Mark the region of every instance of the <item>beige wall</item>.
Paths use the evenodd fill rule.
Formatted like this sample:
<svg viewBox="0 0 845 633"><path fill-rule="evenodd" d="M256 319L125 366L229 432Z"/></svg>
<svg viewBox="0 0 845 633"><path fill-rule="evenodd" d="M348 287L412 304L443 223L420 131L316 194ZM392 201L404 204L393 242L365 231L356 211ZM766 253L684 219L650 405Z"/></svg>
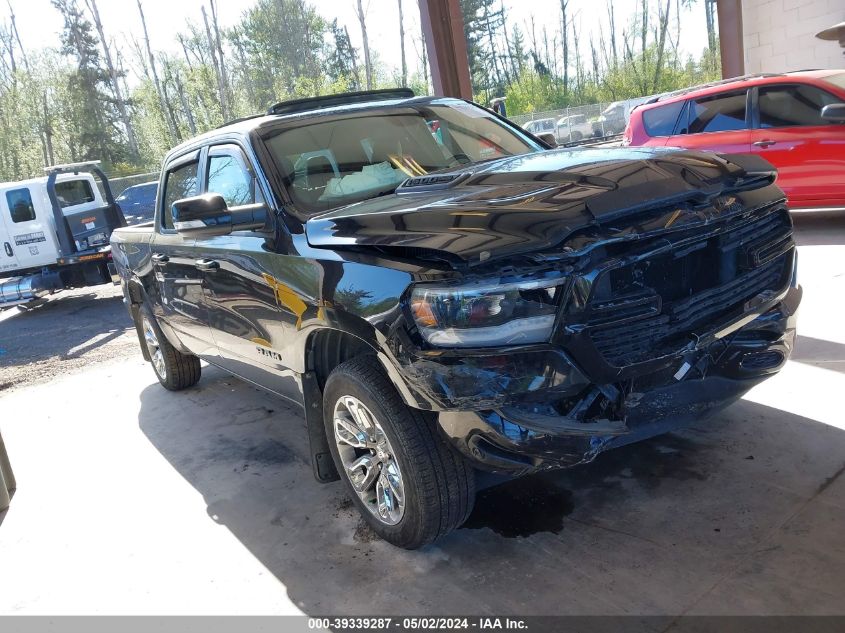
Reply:
<svg viewBox="0 0 845 633"><path fill-rule="evenodd" d="M779 72L812 68L845 68L845 58L838 42L823 41L813 37L816 33L845 20L845 0L742 0L743 29L746 73Z"/></svg>

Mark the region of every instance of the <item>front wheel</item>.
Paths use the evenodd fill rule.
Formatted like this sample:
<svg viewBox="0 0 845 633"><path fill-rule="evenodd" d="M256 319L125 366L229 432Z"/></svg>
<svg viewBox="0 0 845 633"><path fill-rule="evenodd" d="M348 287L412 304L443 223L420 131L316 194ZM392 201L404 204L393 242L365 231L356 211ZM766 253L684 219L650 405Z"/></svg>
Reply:
<svg viewBox="0 0 845 633"><path fill-rule="evenodd" d="M140 310L139 316L142 334L154 371L161 385L172 391L182 390L194 385L199 381L201 374L201 365L198 357L188 354L184 354L174 348L162 333L149 309L145 307Z"/></svg>
<svg viewBox="0 0 845 633"><path fill-rule="evenodd" d="M459 526L465 521L473 507L475 495L474 471L468 463L437 434L433 417L404 404L374 357L364 356L343 363L330 374L324 390L324 422L334 462L359 510L372 529L385 540L399 547L414 549L429 543Z"/></svg>

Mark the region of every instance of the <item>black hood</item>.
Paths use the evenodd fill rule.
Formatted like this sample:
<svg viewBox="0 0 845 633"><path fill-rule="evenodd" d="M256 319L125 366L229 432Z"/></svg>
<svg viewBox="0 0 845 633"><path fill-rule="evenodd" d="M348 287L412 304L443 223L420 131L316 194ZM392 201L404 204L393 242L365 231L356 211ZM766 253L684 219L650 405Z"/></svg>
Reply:
<svg viewBox="0 0 845 633"><path fill-rule="evenodd" d="M599 150L556 150L507 158L404 182L394 194L350 205L310 219L306 224L307 239L313 247L335 248L376 246L396 252L438 252L471 264L545 250L566 240L572 232L588 226L620 221L627 215L689 201L703 203L727 190L760 187L773 183L775 169L764 160L752 155L724 155L659 148L623 148Z"/></svg>

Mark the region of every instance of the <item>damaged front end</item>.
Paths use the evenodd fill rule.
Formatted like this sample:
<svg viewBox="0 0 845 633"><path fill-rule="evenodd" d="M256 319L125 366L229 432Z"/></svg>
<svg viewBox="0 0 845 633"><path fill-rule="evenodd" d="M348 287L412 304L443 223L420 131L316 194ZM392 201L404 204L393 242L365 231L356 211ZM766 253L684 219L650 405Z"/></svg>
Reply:
<svg viewBox="0 0 845 633"><path fill-rule="evenodd" d="M606 219L569 235L564 245L496 268L495 284L483 267L460 279L459 293L448 294L448 284L422 284L408 295L405 307L408 327L395 329L385 349L418 407L436 411L442 432L457 448L484 469L515 475L589 461L602 451L670 431L722 409L784 365L792 349L801 290L795 285L796 257L790 217L774 186L722 194L698 201ZM471 332L476 309L487 321ZM507 327L501 314L516 314Z"/></svg>

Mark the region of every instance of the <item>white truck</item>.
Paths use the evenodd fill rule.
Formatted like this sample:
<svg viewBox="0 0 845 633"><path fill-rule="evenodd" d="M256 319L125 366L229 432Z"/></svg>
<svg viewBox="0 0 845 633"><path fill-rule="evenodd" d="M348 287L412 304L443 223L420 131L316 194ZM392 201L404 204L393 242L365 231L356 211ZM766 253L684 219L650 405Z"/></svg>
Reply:
<svg viewBox="0 0 845 633"><path fill-rule="evenodd" d="M108 180L95 161L45 168L46 176L23 181L0 183L0 309L14 305L22 305L62 289L100 284L112 280L115 270L111 260L110 236L114 229L126 225L123 214L113 197ZM94 175L101 181L102 193L95 180Z"/></svg>

